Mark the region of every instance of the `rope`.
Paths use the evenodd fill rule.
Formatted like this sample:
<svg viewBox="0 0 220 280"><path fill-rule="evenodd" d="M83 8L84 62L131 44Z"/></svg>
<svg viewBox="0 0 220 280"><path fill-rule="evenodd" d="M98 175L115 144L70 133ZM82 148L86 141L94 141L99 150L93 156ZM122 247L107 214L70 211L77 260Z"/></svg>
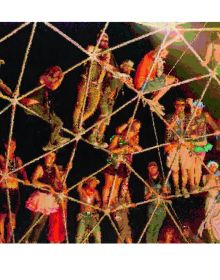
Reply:
<svg viewBox="0 0 220 280"><path fill-rule="evenodd" d="M0 43L1 43L8 39L17 33L19 32L17 31L19 31L31 23L25 23L19 26L19 27L15 29L11 32L6 35L0 39Z"/></svg>

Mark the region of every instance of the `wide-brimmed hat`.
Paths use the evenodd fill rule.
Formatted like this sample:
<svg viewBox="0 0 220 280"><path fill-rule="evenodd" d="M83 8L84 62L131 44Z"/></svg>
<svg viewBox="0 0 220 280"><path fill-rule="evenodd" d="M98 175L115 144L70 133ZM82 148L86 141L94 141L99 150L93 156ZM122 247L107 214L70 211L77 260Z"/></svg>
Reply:
<svg viewBox="0 0 220 280"><path fill-rule="evenodd" d="M136 70L132 67L134 66L134 62L131 60L126 60L122 62L120 66L127 66L131 68L131 70L135 71Z"/></svg>

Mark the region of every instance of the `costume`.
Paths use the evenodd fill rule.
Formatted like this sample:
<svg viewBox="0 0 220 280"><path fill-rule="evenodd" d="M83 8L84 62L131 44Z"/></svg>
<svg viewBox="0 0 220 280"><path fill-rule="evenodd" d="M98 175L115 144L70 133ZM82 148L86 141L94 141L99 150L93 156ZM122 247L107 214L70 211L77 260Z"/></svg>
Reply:
<svg viewBox="0 0 220 280"><path fill-rule="evenodd" d="M108 157L108 162L112 164L106 168L103 172L113 176L116 175L119 177L123 178L127 178L129 176L130 172L129 168L127 166L123 161L122 163L122 159L128 163L129 164L133 163L132 162L133 157L132 154L119 154L121 155L115 154L111 154L109 158ZM120 135L119 143L119 147L121 147L128 144L127 143L125 140L125 137ZM110 141L112 141L115 136L115 135L111 137Z"/></svg>
<svg viewBox="0 0 220 280"><path fill-rule="evenodd" d="M185 145L184 144L180 145L178 145L178 143L179 139L177 135L179 135L179 137L183 137L184 135L186 126L187 118L184 113L179 116L178 117L175 113L167 116L166 121L170 124L174 122L175 124L173 128L173 130L169 129L166 129L165 142L168 143L172 143L167 155L167 167L171 169L173 171L179 171L180 167L189 170L191 167L191 155L189 151ZM175 131L176 133L173 132Z"/></svg>
<svg viewBox="0 0 220 280"><path fill-rule="evenodd" d="M48 218L51 214L55 215L53 216L59 224L60 223L59 227L63 227L63 218L58 220L61 216L59 212L59 216L57 213L61 209L59 201L57 197L52 194L42 190L37 190L30 196L26 202L26 207L34 213L33 221L30 227L31 228L34 223L43 215L42 219L26 237L24 240L29 241L34 243L38 241L40 235L46 224L48 220ZM58 192L62 190L62 183L56 179L56 172L54 166L48 167L43 165L43 175L40 179L41 182L51 186L54 190ZM54 225L53 221L50 221L50 225ZM47 236L52 236L50 228L49 230L50 234Z"/></svg>

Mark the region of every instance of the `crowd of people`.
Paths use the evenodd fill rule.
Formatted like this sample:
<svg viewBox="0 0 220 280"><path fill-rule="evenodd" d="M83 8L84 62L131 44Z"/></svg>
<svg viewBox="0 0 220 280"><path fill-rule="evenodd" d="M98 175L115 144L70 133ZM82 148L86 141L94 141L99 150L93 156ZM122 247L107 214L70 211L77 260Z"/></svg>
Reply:
<svg viewBox="0 0 220 280"><path fill-rule="evenodd" d="M101 30L97 37L97 44L87 46L87 52L91 54L92 59L85 63L78 87L76 104L73 113L73 125L72 132L79 139L84 136L86 121L98 111L99 115L88 137L88 141L97 148L104 149L108 154L108 166L103 170L104 184L101 188L101 194L97 188L101 181L95 176L84 178L77 186L80 208L77 218L78 223L75 240L76 244L88 242L90 234L96 243L102 243L102 234L99 222L103 214L109 215L115 223L118 231L118 242L133 243L132 228L129 222L129 210L138 206L132 200L129 189L129 181L132 171L132 165L133 155L142 151L139 141L139 136L141 129L144 124L134 117L130 118L115 129L115 133L108 144L105 138L106 127L111 124L111 118L117 97L124 85L138 92L140 98L144 99L150 95L149 102L150 109L163 117L166 128L165 142L166 164L171 176L163 177L159 169L159 165L156 161L146 162L147 176L145 183L145 194L143 199L147 206L146 216L148 224L144 232L146 243L179 243L184 242L195 243L220 241L220 202L219 195L220 181L219 166L216 161L206 162L206 154L212 150L213 144L208 142L208 130L212 129L212 136L219 136L220 128L209 112L205 111L202 100L189 98L185 99L177 98L174 103L174 113L164 116L164 108L159 102L173 84L178 83L178 78L165 74L164 67L169 45L179 40L179 35L175 37L151 51L145 54L135 70L133 61L129 59L125 60L118 66L112 53L109 49L109 35ZM71 166L63 167L56 164L56 149L71 139L62 135L63 122L55 111L51 97L63 82L64 75L60 66L50 66L39 78L39 89L29 96L22 98L20 102L24 105L26 114L39 117L51 125L51 131L49 142L42 149L46 152L43 165L38 164L29 179L20 157L16 156L16 140L12 138L5 145L5 154L0 155L0 243L7 243L13 242L16 225L16 214L20 205L19 184L32 186L36 189L25 202L25 206L33 215L28 228L24 230L24 234L20 241L26 243L37 243L44 228L48 225L47 236L48 243L62 243L68 238L66 220L67 216L68 191L68 187L66 183L66 175ZM198 232L194 233L188 224L182 225L181 234L178 238L174 226L168 226L162 229L168 208L174 198L182 197L186 198L203 191L207 194L205 209L205 217L199 228ZM209 47L203 65L207 65L210 61L211 54L214 50L216 60L220 61L220 49ZM3 94L13 97L14 93L1 79L0 89ZM135 71L134 80L130 74ZM214 45L220 45L217 40Z"/></svg>

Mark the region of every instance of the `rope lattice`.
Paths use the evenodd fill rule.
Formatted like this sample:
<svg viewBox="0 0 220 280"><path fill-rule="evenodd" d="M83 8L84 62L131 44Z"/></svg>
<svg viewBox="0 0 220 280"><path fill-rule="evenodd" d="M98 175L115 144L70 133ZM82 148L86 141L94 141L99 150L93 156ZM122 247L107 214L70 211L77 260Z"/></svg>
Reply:
<svg viewBox="0 0 220 280"><path fill-rule="evenodd" d="M72 137L70 140L54 149L39 156L23 164L12 171L8 171L9 157L9 148L7 151L5 173L1 174L2 176L1 182L6 178L17 172L23 168L35 163L49 154L53 152L58 151L69 144L73 143L73 148L70 154L69 160L63 178L63 182L66 187L66 193L62 194L61 201L63 217L66 235L66 242L69 243L66 206L67 201L76 203L90 207L100 212L100 217L97 223L91 230L81 243L85 243L98 225L100 225L107 216L120 241L122 239L111 214L122 209L128 209L133 207L132 203L109 210L88 204L80 200L70 196L70 192L80 184L104 170L109 164L104 166L95 172L71 186L66 186L66 183L72 166L79 142L82 141L91 145L84 137L85 134L122 110L132 103L136 102L132 117L135 118L141 100L148 105L151 111L151 115L155 137L156 145L134 153L135 156L152 150L157 150L162 171L163 177L167 183L171 174L169 171L166 177L165 172L163 167L160 149L171 143L159 144L154 114L158 116L162 122L166 125L168 124L161 110L152 110L152 100L145 98L149 92L142 93L125 81L126 86L135 94L135 96L97 123L92 125L84 131L77 134L66 128L61 129ZM201 32L207 32L220 31L220 28L212 28L206 27L207 23L201 28L184 28L179 24L173 24L165 23L162 27L158 28L154 26L155 30L152 31L133 39L123 42L104 51L99 52L99 56L104 54L110 51L114 51L164 31L166 32L146 80L148 81L155 65L157 63L159 55L165 45L168 38L173 31L179 36L180 40L186 47L172 67L168 75L174 70L185 54L189 51L193 54L200 63L204 61L192 45L198 37ZM22 99L45 87L41 85L20 95L20 88L33 41L36 31L37 23L33 23L29 40L26 49L17 84L12 97L5 96L0 91L0 98L10 103L0 111L0 116L12 107L10 123L10 128L8 140L8 148L13 137L13 133L16 110L18 106L45 121L40 115L21 103ZM106 23L92 53L89 52L77 42L51 23L45 23L45 25L71 44L76 47L89 57L65 70L64 75L68 74L85 63L94 61L98 63L102 66L102 71L106 71L114 74L114 70L108 65L104 65L98 57L97 52L98 47L103 35L109 27L109 23ZM156 203L155 209L146 224L137 242L140 243L159 205L162 204L183 238L187 243L180 224L169 209L167 201L161 197L131 165L126 162L124 162L130 171L142 182L145 187L153 192L156 198L136 203L136 207L142 206L152 202ZM207 66L203 66L207 70L207 74L194 77L162 87L162 89L173 88L196 81L207 79L207 82L199 100L202 101L213 78L220 86L220 81L215 72ZM89 86L91 75L91 62L86 87L86 91L80 118L80 129L83 121L83 115L89 90ZM4 42L11 37L16 35L21 30L32 23L24 23L2 38L0 38L0 43ZM12 221L11 205L9 193L7 190L7 198L9 213L9 218L13 242L15 242ZM192 41L188 43L181 31L189 32L192 31L198 32ZM32 228L42 219L42 215L37 222L20 238L19 243L23 241ZM108 206L110 206L111 200L115 185L115 179L109 197ZM196 110L195 110L188 125L187 130L196 115ZM96 146L107 154L112 154L109 150ZM183 196L170 195L166 199L172 199ZM28 187L37 188L33 183L25 186ZM205 135L208 137L215 135L214 133ZM179 137L173 129L173 131L179 139ZM209 171L206 165L203 163L206 169ZM127 134L131 127L130 123ZM20 179L19 182L24 182ZM194 195L194 193L189 194Z"/></svg>

